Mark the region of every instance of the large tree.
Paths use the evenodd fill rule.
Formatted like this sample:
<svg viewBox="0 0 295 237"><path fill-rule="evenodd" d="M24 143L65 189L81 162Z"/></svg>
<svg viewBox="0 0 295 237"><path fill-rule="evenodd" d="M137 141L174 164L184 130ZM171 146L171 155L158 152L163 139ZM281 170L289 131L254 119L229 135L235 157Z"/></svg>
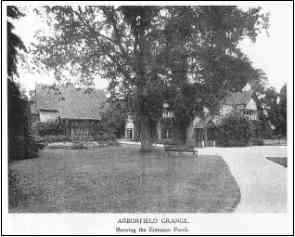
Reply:
<svg viewBox="0 0 295 237"><path fill-rule="evenodd" d="M18 159L22 159L30 157L35 156L37 151L35 148L34 142L30 134L30 115L28 102L25 96L21 92L16 82L15 78L18 74L17 67L18 69L18 56L21 51L27 51L20 37L14 33L13 28L14 30L13 20L18 19L24 16L24 14L20 12L18 8L14 6L7 6L7 15L8 19L7 24L7 64L8 84L7 88L8 92L8 144L9 160Z"/></svg>
<svg viewBox="0 0 295 237"><path fill-rule="evenodd" d="M13 32L14 28L13 22L12 21L13 19L17 19L25 15L19 11L17 7L13 6L7 6L7 15L8 19L7 24L7 56L8 68L7 70L9 79L12 80L14 75L17 75L18 50L22 50L26 51L26 49L20 37Z"/></svg>
<svg viewBox="0 0 295 237"><path fill-rule="evenodd" d="M287 86L286 84L281 88L279 98L279 103L281 119L280 130L280 134L285 137L287 136Z"/></svg>
<svg viewBox="0 0 295 237"><path fill-rule="evenodd" d="M181 140L185 140L185 134L188 124L192 121L193 117L197 115L203 117L204 106L212 113L216 113L221 100L226 96L229 91L240 91L247 83L251 83L255 79L256 82L261 84L264 78L256 77L257 71L252 65L247 56L242 53L238 46L239 42L246 37L255 41L257 34L263 29L267 29L268 23L267 15L260 14L260 8L252 8L245 12L233 6L225 6L221 7L213 6L205 7L172 7L168 8L170 18L166 25L164 32L166 39L167 48L166 63L171 72L171 80L169 85L170 97L170 102L175 112L175 120Z"/></svg>
<svg viewBox="0 0 295 237"><path fill-rule="evenodd" d="M277 92L275 88L271 87L266 89L264 93L264 95L261 99L261 103L263 106L265 111L267 112L265 116L267 122L269 122L275 127L274 131L276 135L279 135L284 137L286 136L287 122L286 114L287 108L286 85L285 85L281 88L280 92Z"/></svg>
<svg viewBox="0 0 295 237"><path fill-rule="evenodd" d="M63 70L70 70L73 74L78 75L84 84L89 85L94 79L105 78L110 81L109 88L112 96L127 98L130 106L130 110L135 113L140 131L142 150L150 150L155 127L160 116L163 101L174 97L172 103L179 115L188 114L192 115L196 109L193 104L197 101L198 111L202 111L204 106L214 107L228 89L236 90L242 88L247 82L246 74L240 73L240 69L245 63L244 57L238 48L238 42L245 37L249 37L254 40L259 31L265 27L266 20L258 7L244 12L236 7L167 7L145 6L125 6L116 8L111 6L98 7L90 6L77 7L63 6L46 7L46 13L51 19L54 30L54 35L41 37L35 51L39 59L50 68L55 70L57 78L61 78ZM187 101L192 101L190 110L187 110ZM195 91L199 92L201 96L197 97ZM181 117L179 125L184 124Z"/></svg>

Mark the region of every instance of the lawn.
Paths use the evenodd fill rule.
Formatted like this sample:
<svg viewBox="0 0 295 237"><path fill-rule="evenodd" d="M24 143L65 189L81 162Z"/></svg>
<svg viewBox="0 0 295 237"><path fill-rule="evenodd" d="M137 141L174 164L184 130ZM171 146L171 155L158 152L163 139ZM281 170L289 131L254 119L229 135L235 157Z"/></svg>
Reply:
<svg viewBox="0 0 295 237"><path fill-rule="evenodd" d="M265 158L275 163L277 163L277 164L282 166L286 168L287 166L287 158L285 157L267 157Z"/></svg>
<svg viewBox="0 0 295 237"><path fill-rule="evenodd" d="M201 156L195 161L191 155L182 154L166 157L159 151L143 154L139 152L137 147L119 146L121 147L109 147L86 150L61 150L45 149L40 152L39 158L14 162L9 164L9 212L127 212L131 213L138 212L232 212L240 200L240 190L228 167L221 157L215 156Z"/></svg>

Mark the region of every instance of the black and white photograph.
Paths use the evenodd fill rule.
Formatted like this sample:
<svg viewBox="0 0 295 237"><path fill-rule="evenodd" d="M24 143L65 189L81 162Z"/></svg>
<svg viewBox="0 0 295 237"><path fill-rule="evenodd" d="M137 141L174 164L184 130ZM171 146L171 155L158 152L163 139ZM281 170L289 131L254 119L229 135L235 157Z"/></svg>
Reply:
<svg viewBox="0 0 295 237"><path fill-rule="evenodd" d="M94 235L108 234L123 235L275 234L294 234L293 219L294 215L293 114L293 2L209 2L104 2L54 1L41 3L8 1L2 3L2 174L2 201L4 220L3 234L79 235L83 234Z"/></svg>

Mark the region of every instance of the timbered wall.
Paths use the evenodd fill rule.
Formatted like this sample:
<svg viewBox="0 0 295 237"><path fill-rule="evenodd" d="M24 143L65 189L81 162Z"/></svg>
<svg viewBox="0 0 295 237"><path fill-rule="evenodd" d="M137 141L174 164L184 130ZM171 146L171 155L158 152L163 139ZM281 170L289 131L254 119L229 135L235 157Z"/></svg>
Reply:
<svg viewBox="0 0 295 237"><path fill-rule="evenodd" d="M71 138L72 139L82 140L86 139L88 140L92 138L93 134L93 126L99 121L93 120L77 120L69 119L65 119L63 120L65 129L65 134L66 136Z"/></svg>

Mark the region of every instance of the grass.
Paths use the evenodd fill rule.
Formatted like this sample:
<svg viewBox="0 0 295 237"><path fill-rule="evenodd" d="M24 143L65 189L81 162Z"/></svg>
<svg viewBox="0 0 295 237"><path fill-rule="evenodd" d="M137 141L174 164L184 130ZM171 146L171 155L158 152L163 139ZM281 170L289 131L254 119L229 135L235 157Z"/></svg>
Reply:
<svg viewBox="0 0 295 237"><path fill-rule="evenodd" d="M108 147L90 150L53 150L45 149L40 153L40 157L36 159L17 161L9 164L9 212L144 212L232 212L240 200L240 190L228 167L221 157L215 156L201 156L195 161L191 155L184 154L165 157L159 150L146 154L141 153L134 147Z"/></svg>
<svg viewBox="0 0 295 237"><path fill-rule="evenodd" d="M266 159L267 159L282 166L287 167L287 158L285 157L266 157Z"/></svg>

